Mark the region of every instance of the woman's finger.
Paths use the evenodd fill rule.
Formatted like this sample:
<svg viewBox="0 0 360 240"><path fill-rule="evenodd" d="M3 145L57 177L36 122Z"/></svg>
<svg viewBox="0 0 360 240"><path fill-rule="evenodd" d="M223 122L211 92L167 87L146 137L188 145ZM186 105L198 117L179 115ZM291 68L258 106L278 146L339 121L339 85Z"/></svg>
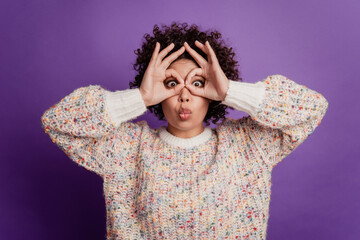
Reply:
<svg viewBox="0 0 360 240"><path fill-rule="evenodd" d="M205 93L204 92L205 80L202 88L197 87L192 84L192 80L191 80L195 75L197 76L201 76L205 78L203 75L204 72L203 69L199 68L194 68L196 69L191 70L188 74L185 80L185 87L189 89L192 94L200 96L204 96Z"/></svg>
<svg viewBox="0 0 360 240"><path fill-rule="evenodd" d="M208 53L209 58L209 62L218 62L218 60L214 51L210 45L210 44L207 40L205 43L205 47L207 50L209 54Z"/></svg>
<svg viewBox="0 0 360 240"><path fill-rule="evenodd" d="M180 83L174 88L173 89L173 95L175 95L179 94L181 90L182 90L185 85L184 86L184 82L181 83Z"/></svg>
<svg viewBox="0 0 360 240"><path fill-rule="evenodd" d="M156 61L160 47L160 43L158 42L156 42L154 50L151 58L150 61L149 65L152 63L156 62Z"/></svg>
<svg viewBox="0 0 360 240"><path fill-rule="evenodd" d="M185 48L189 53L201 67L205 66L207 62L206 59L205 59L193 49L190 46L186 41L184 44Z"/></svg>
<svg viewBox="0 0 360 240"><path fill-rule="evenodd" d="M179 83L184 84L185 84L185 81L184 80L176 70L172 69L168 69L165 71L165 75L167 79L168 78L172 77L179 81Z"/></svg>
<svg viewBox="0 0 360 240"><path fill-rule="evenodd" d="M198 96L205 97L205 93L204 88L200 88L195 86L191 84L186 84L185 87L189 90L192 95L196 95Z"/></svg>
<svg viewBox="0 0 360 240"><path fill-rule="evenodd" d="M178 83L175 87L170 89L166 88L165 90L166 98L168 98L175 95L179 94L182 88L185 86L184 81L181 77L180 74L173 69L167 69L165 72L165 74L167 78L171 77L175 78L178 82Z"/></svg>
<svg viewBox="0 0 360 240"><path fill-rule="evenodd" d="M163 60L161 64L163 65L165 69L167 69L171 63L181 55L185 51L185 47L183 45L181 48L173 53L169 56Z"/></svg>
<svg viewBox="0 0 360 240"><path fill-rule="evenodd" d="M199 48L205 53L208 55L209 54L206 48L204 47L206 46L197 40L195 41L195 45Z"/></svg>
<svg viewBox="0 0 360 240"><path fill-rule="evenodd" d="M170 44L160 52L157 59L157 63L160 64L163 58L174 48L175 44L173 43Z"/></svg>
<svg viewBox="0 0 360 240"><path fill-rule="evenodd" d="M192 69L187 75L185 81L185 85L190 84L191 84L191 80L195 75L200 76L201 76L205 79L207 78L204 76L204 72L202 68L194 68L196 69Z"/></svg>
<svg viewBox="0 0 360 240"><path fill-rule="evenodd" d="M183 89L184 85L182 82L181 84L179 84L173 88L164 88L163 92L162 92L164 95L164 100L175 95L178 95L181 91Z"/></svg>

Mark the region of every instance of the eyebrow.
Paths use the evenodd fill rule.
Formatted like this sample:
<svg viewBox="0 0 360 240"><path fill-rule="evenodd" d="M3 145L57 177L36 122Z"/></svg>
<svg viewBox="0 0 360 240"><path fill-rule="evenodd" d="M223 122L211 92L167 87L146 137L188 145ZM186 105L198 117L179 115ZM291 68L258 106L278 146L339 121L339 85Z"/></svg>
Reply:
<svg viewBox="0 0 360 240"><path fill-rule="evenodd" d="M201 78L199 79L204 80L206 79L202 76L196 75L192 77L195 78Z"/></svg>

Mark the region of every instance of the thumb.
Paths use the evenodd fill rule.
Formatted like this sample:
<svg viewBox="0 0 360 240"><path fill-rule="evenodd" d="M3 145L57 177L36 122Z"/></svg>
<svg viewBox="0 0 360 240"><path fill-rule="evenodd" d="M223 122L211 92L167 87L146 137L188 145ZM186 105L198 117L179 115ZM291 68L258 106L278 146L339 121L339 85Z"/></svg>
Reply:
<svg viewBox="0 0 360 240"><path fill-rule="evenodd" d="M173 90L173 95L175 95L179 94L184 87L185 86L184 82L180 82Z"/></svg>
<svg viewBox="0 0 360 240"><path fill-rule="evenodd" d="M178 72L173 69L167 69L165 72L166 77L174 77L178 82L178 84L173 88L168 90L166 95L169 97L179 94L182 88L185 86L184 81Z"/></svg>
<svg viewBox="0 0 360 240"><path fill-rule="evenodd" d="M181 82L176 86L170 89L168 89L164 87L163 91L162 92L163 98L166 99L179 94L184 86L185 86L183 82Z"/></svg>

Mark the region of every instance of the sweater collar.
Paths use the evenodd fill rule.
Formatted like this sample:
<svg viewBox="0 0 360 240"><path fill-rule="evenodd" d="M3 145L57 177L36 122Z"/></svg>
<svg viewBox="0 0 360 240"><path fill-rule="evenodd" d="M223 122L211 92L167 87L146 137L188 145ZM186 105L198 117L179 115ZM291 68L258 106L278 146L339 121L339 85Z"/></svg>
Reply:
<svg viewBox="0 0 360 240"><path fill-rule="evenodd" d="M190 148L204 143L210 139L212 135L212 129L209 127L204 127L204 131L196 136L195 136L191 138L183 138L177 137L168 132L165 126L161 126L160 128L159 126L159 135L160 139L161 139L167 143L174 146L184 148Z"/></svg>

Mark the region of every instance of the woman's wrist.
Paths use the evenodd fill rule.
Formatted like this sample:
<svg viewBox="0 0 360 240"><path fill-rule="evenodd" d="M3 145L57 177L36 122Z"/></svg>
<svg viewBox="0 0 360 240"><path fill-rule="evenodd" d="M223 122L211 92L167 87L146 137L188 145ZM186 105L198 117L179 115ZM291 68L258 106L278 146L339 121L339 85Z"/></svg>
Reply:
<svg viewBox="0 0 360 240"><path fill-rule="evenodd" d="M150 106L149 101L148 103L148 99L145 94L141 88L139 88L139 91L141 95L143 101L146 107Z"/></svg>
<svg viewBox="0 0 360 240"><path fill-rule="evenodd" d="M226 97L228 93L229 89L230 80L226 78L226 82L225 80L226 84L226 86L224 91L221 95L221 101L225 101Z"/></svg>

